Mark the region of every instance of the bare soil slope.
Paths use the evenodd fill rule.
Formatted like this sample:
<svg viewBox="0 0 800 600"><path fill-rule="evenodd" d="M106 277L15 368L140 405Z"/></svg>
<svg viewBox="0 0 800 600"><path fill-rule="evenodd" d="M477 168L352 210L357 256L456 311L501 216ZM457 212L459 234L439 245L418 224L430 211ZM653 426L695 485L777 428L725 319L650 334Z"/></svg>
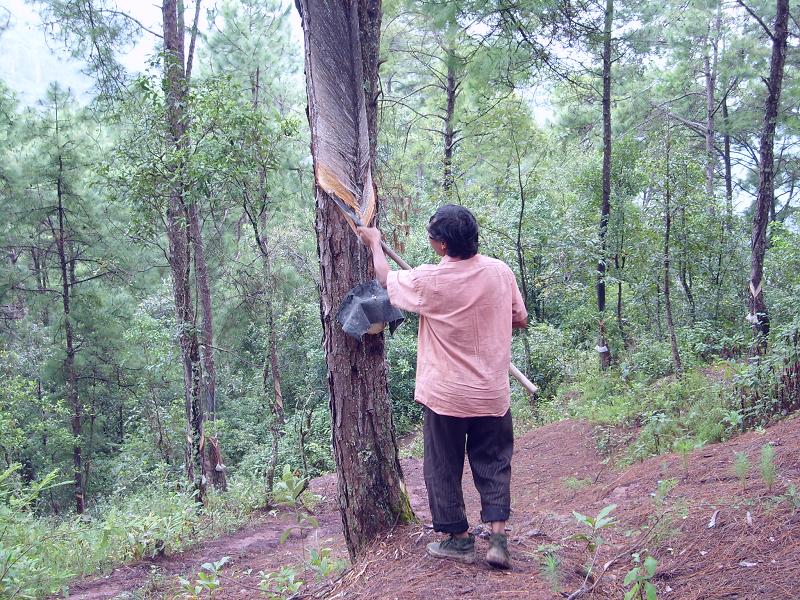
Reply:
<svg viewBox="0 0 800 600"><path fill-rule="evenodd" d="M787 492L790 481L800 485L800 418L788 419L762 432L746 433L726 443L708 446L690 453L686 461L674 454L660 456L620 471L603 462L596 450L590 425L566 420L534 430L516 441L512 485L513 511L509 534L514 571L496 572L481 561L469 566L428 558L424 545L439 537L426 525L430 522L420 460L409 459L402 464L419 525L400 526L372 546L367 555L339 578L316 582L313 573L303 566L310 549L330 548L334 556L346 556L336 498L335 475L314 480L312 490L324 497L315 510L320 526L279 544L280 534L293 522L291 515L265 516L234 535L221 538L183 554L117 569L113 574L73 586L70 597L86 599L114 598L127 590L139 590L138 597L178 597L177 574L195 574L202 563L228 556L232 559L222 571L222 588L216 598L257 598L260 573L276 571L285 565L296 568L306 583L296 597L366 599L527 598L623 598L623 579L632 566L631 553L645 550L659 559L654 580L661 599L791 599L800 597L800 508ZM616 504L617 525L602 531L604 542L587 579L585 566L593 559L584 542L572 538L589 530L574 519L573 510L592 517L609 504ZM770 492L759 472L761 447L772 442L776 451L777 480ZM467 468L464 486L471 523L478 523L479 503ZM544 546L556 547L560 563L556 577L548 576L541 564ZM732 469L736 452L745 452L752 466L744 488ZM479 557L489 548L486 540L478 539Z"/></svg>

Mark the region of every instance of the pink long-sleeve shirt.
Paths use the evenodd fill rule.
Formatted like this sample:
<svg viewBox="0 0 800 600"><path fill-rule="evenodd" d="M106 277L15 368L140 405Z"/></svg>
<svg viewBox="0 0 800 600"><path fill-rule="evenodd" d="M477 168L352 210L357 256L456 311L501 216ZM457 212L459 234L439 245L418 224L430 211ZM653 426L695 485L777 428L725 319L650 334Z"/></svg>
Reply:
<svg viewBox="0 0 800 600"><path fill-rule="evenodd" d="M486 416L504 416L510 405L509 365L512 322L525 321L527 313L513 273L503 261L479 255L463 260L444 256L438 265L424 265L409 271L391 271L387 279L387 288L390 300L395 307L420 314L416 377L415 400L441 415L461 417Z"/></svg>

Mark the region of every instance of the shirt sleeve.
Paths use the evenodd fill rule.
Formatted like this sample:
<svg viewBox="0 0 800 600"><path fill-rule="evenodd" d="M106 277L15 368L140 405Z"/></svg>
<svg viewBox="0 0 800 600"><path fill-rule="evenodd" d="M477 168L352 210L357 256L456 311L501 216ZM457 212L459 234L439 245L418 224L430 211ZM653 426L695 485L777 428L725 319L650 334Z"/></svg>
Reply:
<svg viewBox="0 0 800 600"><path fill-rule="evenodd" d="M394 307L411 312L420 313L422 301L422 296L420 292L418 279L414 269L406 270L390 271L387 277L387 290L390 302Z"/></svg>
<svg viewBox="0 0 800 600"><path fill-rule="evenodd" d="M511 276L512 286L512 322L516 323L526 321L528 317L528 313L525 307L524 300L519 290L516 280L512 272Z"/></svg>

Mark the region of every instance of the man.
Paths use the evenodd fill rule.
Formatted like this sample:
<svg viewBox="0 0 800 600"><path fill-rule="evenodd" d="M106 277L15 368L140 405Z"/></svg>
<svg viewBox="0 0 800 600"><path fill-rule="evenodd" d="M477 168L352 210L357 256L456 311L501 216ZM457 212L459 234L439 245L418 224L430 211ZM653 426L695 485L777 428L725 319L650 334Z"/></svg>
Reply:
<svg viewBox="0 0 800 600"><path fill-rule="evenodd" d="M415 400L424 405L424 474L435 531L448 534L449 538L427 545L429 555L470 563L475 561L475 540L468 530L461 483L466 447L475 485L481 497L481 520L491 524L490 548L485 558L490 565L503 569L512 568L504 526L510 514L510 485L513 432L510 408L510 389L508 376L512 327L527 327L527 312L512 271L501 261L478 254L478 226L474 215L462 206L444 205L432 216L427 228L431 247L442 259L438 265L424 265L409 271L391 271L382 249L379 230L372 228L358 228L358 234L371 251L378 281L387 289L390 301L395 307L420 314Z"/></svg>

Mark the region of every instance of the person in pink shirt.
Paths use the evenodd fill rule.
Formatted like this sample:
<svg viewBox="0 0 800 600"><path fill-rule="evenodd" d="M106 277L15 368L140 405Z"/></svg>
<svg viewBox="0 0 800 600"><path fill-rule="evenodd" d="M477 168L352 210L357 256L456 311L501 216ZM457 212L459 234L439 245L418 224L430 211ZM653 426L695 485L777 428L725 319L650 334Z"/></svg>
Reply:
<svg viewBox="0 0 800 600"><path fill-rule="evenodd" d="M513 430L510 409L509 365L512 327L527 327L527 313L513 273L502 261L478 254L478 224L473 214L461 205L443 205L430 219L427 229L431 247L441 259L437 265L424 265L408 271L392 271L382 250L380 232L374 228L358 228L358 234L371 251L378 281L386 288L392 306L420 314L415 395L415 400L424 405L424 474L435 531L450 534L444 540L427 545L429 555L471 563L475 561L475 540L469 529L463 500L462 481L465 453L469 460L474 482L481 499L481 521L491 523L490 547L485 558L494 568L511 568L505 526L510 514L510 485Z"/></svg>

